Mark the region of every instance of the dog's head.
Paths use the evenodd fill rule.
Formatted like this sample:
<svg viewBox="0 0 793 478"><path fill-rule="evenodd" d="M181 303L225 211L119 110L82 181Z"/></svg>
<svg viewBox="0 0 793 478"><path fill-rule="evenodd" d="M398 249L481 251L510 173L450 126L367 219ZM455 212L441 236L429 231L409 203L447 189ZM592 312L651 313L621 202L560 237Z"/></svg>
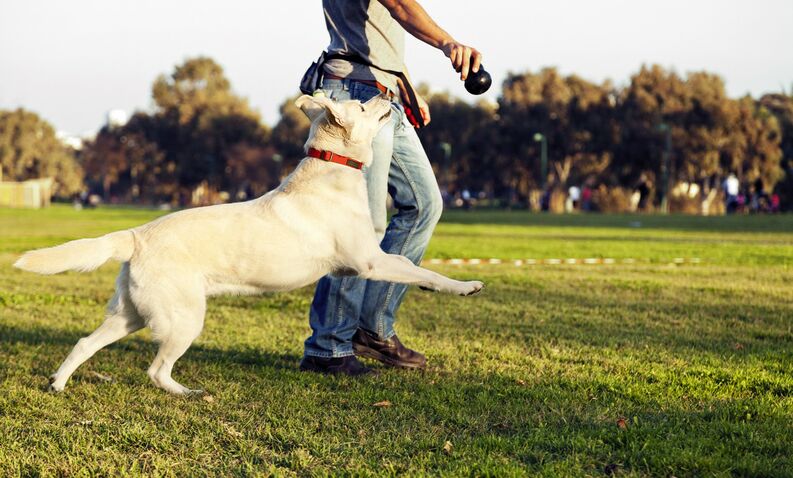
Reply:
<svg viewBox="0 0 793 478"><path fill-rule="evenodd" d="M372 141L381 128L389 121L392 113L390 100L384 95L377 96L364 103L357 100L335 101L323 95L314 96L304 95L297 99L295 104L308 116L312 123L305 149L311 147L321 150L326 150L353 158L367 165L372 162Z"/></svg>

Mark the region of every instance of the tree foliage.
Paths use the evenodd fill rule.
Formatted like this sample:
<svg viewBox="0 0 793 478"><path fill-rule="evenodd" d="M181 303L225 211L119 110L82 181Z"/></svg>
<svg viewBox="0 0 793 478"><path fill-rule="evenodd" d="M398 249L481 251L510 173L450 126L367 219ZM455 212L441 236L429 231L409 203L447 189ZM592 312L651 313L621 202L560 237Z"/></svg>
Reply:
<svg viewBox="0 0 793 478"><path fill-rule="evenodd" d="M83 173L75 158L73 151L63 145L56 137L55 132L51 125L34 113L23 109L19 109L12 111L0 111L0 167L2 167L4 180L20 181L48 177L54 178L56 196L67 197L81 191Z"/></svg>
<svg viewBox="0 0 793 478"><path fill-rule="evenodd" d="M499 193L505 172L493 166L501 160L497 150L492 148L493 142L500 140L493 135L498 131L494 123L496 119L494 107L484 102L472 105L446 93L429 94L428 101L433 121L429 127L419 130L419 134L431 162L436 165L436 173L441 187L451 193L463 188Z"/></svg>
<svg viewBox="0 0 793 478"><path fill-rule="evenodd" d="M229 156L243 148L264 150L267 145L269 131L262 125L259 115L250 108L246 100L233 93L230 84L221 67L208 57L188 59L184 64L177 66L170 77L160 76L153 85L152 94L156 106L155 117L162 133L158 142L167 159L175 164L180 185L191 188L205 181L214 189L227 189L234 178L227 177Z"/></svg>
<svg viewBox="0 0 793 478"><path fill-rule="evenodd" d="M158 144L157 139L161 132L156 118L143 113L136 113L124 127L103 127L94 140L84 147L82 159L88 181L101 185L101 190L106 200L113 196L128 196L134 201L154 202L162 198L178 197L179 186L176 175L176 164L172 161L168 161Z"/></svg>
<svg viewBox="0 0 793 478"><path fill-rule="evenodd" d="M616 157L620 174L616 179L624 182L648 173L658 178L662 169L663 127L669 128L671 138L672 154L670 160L672 182L713 183L731 173L735 173L746 183L761 179L772 187L781 177L778 165L781 156L779 128L774 118L751 98L731 99L727 96L721 77L703 72L691 73L684 79L674 73L654 65L650 68L643 67L640 72L632 77L630 85L623 91L618 110L621 133L616 149Z"/></svg>
<svg viewBox="0 0 793 478"><path fill-rule="evenodd" d="M246 99L235 94L221 67L210 58L199 57L186 60L168 76L162 75L155 80L151 91L156 110L151 114L137 113L126 126L118 128L104 127L86 150L85 161L91 178L102 181L105 194L113 192L129 197L185 203L193 190L203 184L209 191L262 192L278 182L272 159L274 151L269 144L269 131L262 123L258 113L251 109Z"/></svg>
<svg viewBox="0 0 793 478"><path fill-rule="evenodd" d="M273 147L277 150L286 164L290 167L296 165L298 161L304 157L304 145L309 134L310 122L304 113L295 105L296 95L285 100L281 105L279 109L280 113L280 118L278 122L272 130L271 139Z"/></svg>
<svg viewBox="0 0 793 478"><path fill-rule="evenodd" d="M777 190L780 194L782 203L787 204L789 209L793 211L793 88L790 94L781 93L764 95L759 101L760 105L776 117L782 139L780 145L782 156L780 163L780 172L784 174L783 179L777 184Z"/></svg>
<svg viewBox="0 0 793 478"><path fill-rule="evenodd" d="M511 75L505 80L498 108L499 124L504 140L501 145L504 150L502 155L515 158L510 176L518 179L517 188L521 194L527 195L528 189L537 187L549 178L541 178L540 159L540 145L535 139L535 134L544 135L548 143L550 184L560 186L571 180L579 181L588 175L603 173L611 164L613 152L610 147L614 144L614 91L609 83L593 84L575 75L563 77L554 68L546 68L536 74L528 73Z"/></svg>
<svg viewBox="0 0 793 478"><path fill-rule="evenodd" d="M525 204L544 182L551 191L560 192L585 182L630 190L641 182L650 186L650 196L660 201L664 187L670 189L677 184L696 184L703 195L718 187L727 175L735 172L745 186L761 183L769 193L792 165L783 159L783 149L792 147L781 139L793 136L793 116L788 97L777 95L758 102L749 97L734 99L728 97L721 77L704 72L693 72L684 77L658 66L641 68L624 88L618 89L608 82L596 84L574 75L564 76L553 68L508 75L496 108L483 104L471 105L443 94L430 96L433 123L420 133L431 159L440 173L441 182L450 181L450 189L468 188L491 191L510 202L510 194ZM544 135L548 143L548 178L541 177L540 144L534 139L537 133ZM443 142L452 144L455 152L449 165L436 146ZM661 184L666 176L670 184Z"/></svg>
<svg viewBox="0 0 793 478"><path fill-rule="evenodd" d="M780 191L787 204L793 204L793 97L783 94L767 95L757 101L751 98L729 98L721 77L705 72L682 74L655 65L642 67L624 87L591 82L576 75L563 75L553 68L508 75L496 104L483 101L473 104L446 93L430 93L426 85L419 88L431 107L432 124L418 132L443 189L454 195L465 189L481 193L503 205L535 205L545 184L545 194L558 194L585 183L596 190L603 207L620 209L638 187L649 189L650 204L659 202L664 192L683 184L706 200L712 200L727 174L737 174L744 189L761 186L767 192ZM245 99L235 94L221 67L208 57L191 58L155 80L151 90L155 108L151 113L136 113L125 127L104 127L85 150L82 156L88 182L107 195L150 202L162 200L186 203L196 189L227 191L234 197L258 195L273 187L304 155L303 147L311 124L290 97L282 103L279 121L270 132ZM538 132L548 140L547 177L541 177L540 144L534 138Z"/></svg>

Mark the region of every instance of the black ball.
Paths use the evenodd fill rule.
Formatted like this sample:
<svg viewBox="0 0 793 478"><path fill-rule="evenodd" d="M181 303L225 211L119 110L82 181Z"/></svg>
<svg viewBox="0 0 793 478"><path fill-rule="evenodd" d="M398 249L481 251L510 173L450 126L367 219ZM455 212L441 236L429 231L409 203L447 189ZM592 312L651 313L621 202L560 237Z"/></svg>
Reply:
<svg viewBox="0 0 793 478"><path fill-rule="evenodd" d="M479 95L485 93L490 87L492 83L491 75L480 65L478 72L470 72L464 83L466 90L473 95Z"/></svg>

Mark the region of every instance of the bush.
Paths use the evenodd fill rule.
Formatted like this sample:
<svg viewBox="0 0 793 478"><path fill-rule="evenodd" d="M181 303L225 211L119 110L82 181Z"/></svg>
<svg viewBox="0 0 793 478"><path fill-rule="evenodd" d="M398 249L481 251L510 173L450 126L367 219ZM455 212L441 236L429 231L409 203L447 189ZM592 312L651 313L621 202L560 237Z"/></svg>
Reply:
<svg viewBox="0 0 793 478"><path fill-rule="evenodd" d="M611 212L620 213L631 212L631 197L633 193L629 188L615 187L609 188L604 185L600 185L593 193L593 201L599 211L604 212Z"/></svg>

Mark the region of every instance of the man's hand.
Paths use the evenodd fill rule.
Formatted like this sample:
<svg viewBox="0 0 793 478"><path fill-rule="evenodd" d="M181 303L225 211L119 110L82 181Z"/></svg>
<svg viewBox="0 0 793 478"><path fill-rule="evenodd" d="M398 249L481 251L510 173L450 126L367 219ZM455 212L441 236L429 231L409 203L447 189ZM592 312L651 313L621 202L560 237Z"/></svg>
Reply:
<svg viewBox="0 0 793 478"><path fill-rule="evenodd" d="M482 56L479 51L469 46L460 43L456 41L451 41L442 45L441 49L450 60L455 70L461 74L461 80L465 80L468 76L469 72L478 72L481 62Z"/></svg>
<svg viewBox="0 0 793 478"><path fill-rule="evenodd" d="M420 113L422 115L423 121L425 126L429 124L431 120L430 109L427 103L422 96L416 94L416 97Z"/></svg>
<svg viewBox="0 0 793 478"><path fill-rule="evenodd" d="M450 60L456 72L460 72L462 81L466 79L470 71L477 72L481 63L482 54L475 49L457 42L432 19L416 0L378 0L389 11L394 19L409 33L418 39L434 47L441 49Z"/></svg>

